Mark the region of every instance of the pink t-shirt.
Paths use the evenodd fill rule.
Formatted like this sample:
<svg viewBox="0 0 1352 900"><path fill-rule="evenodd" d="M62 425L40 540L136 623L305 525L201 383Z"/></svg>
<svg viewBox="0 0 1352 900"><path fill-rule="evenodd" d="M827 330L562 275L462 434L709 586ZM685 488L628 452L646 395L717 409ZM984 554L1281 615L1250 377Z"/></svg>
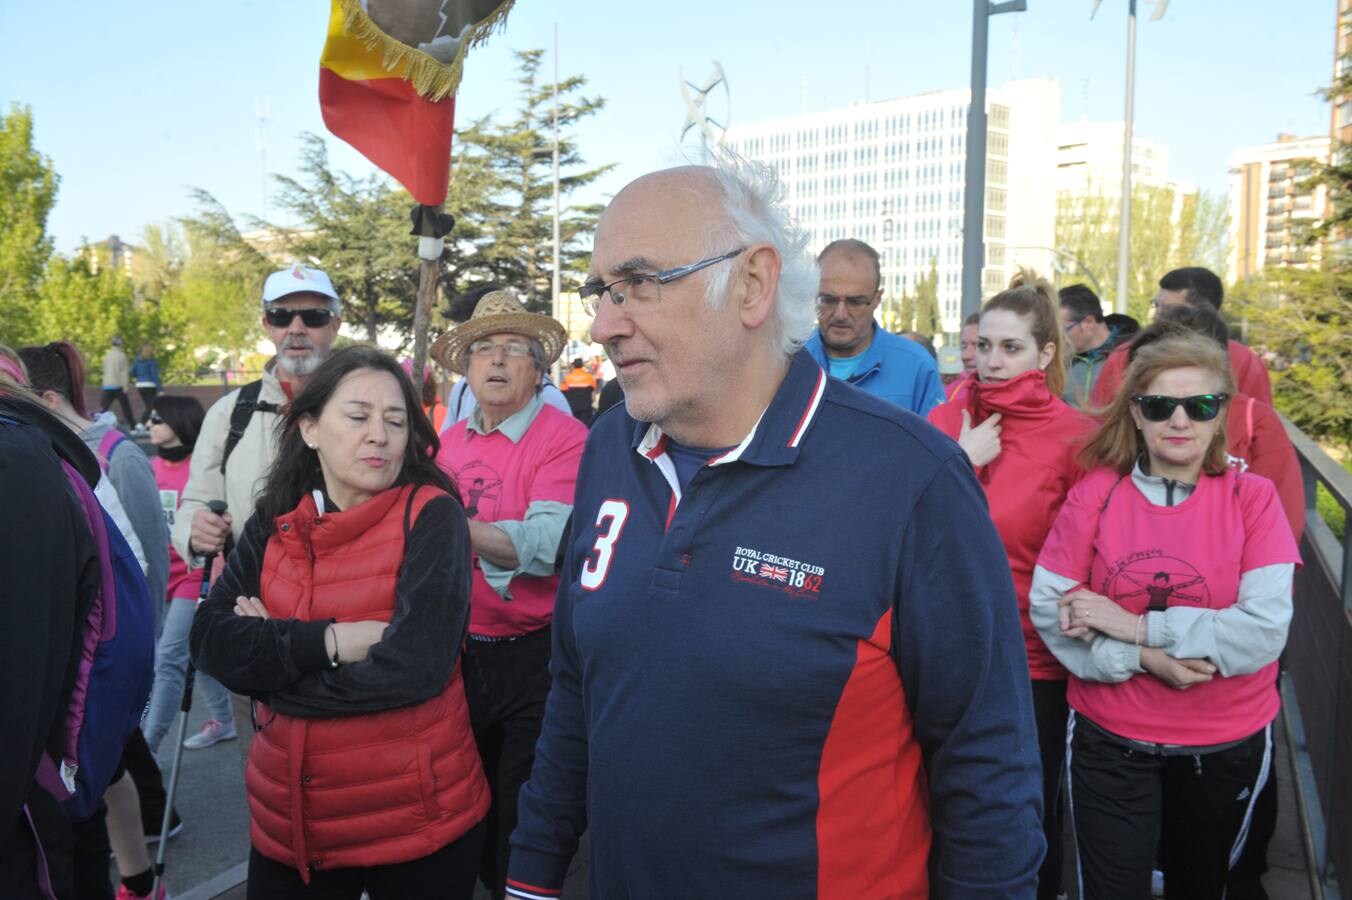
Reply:
<svg viewBox="0 0 1352 900"><path fill-rule="evenodd" d="M172 534L181 494L188 479L191 457L175 462L168 461L158 456L151 460L156 482L159 489L161 506ZM169 552L170 566L165 600L176 598L197 598L200 593L200 570L194 577L187 565L173 548L171 543Z"/></svg>
<svg viewBox="0 0 1352 900"><path fill-rule="evenodd" d="M587 430L577 419L544 404L517 443L498 430L484 436L468 428L465 422L455 423L443 436L436 462L457 484L469 518L489 523L524 519L530 504L535 501L553 501L571 506ZM558 576L518 575L509 585L511 601L504 600L486 581L475 554L470 629L473 634L492 637L518 636L542 628L551 623Z"/></svg>
<svg viewBox="0 0 1352 900"><path fill-rule="evenodd" d="M1154 506L1143 496L1130 477L1099 468L1071 489L1037 562L1054 573L1081 582L1138 615L1151 607L1189 606L1221 609L1235 604L1241 574L1265 566L1301 561L1273 484L1263 477L1229 470L1219 477L1202 476L1193 494L1174 507ZM1253 674L1221 677L1180 692L1146 672L1115 684L1070 679L1068 699L1072 708L1107 730L1124 737L1156 743L1207 746L1245 738L1275 719L1279 707L1275 662Z"/></svg>

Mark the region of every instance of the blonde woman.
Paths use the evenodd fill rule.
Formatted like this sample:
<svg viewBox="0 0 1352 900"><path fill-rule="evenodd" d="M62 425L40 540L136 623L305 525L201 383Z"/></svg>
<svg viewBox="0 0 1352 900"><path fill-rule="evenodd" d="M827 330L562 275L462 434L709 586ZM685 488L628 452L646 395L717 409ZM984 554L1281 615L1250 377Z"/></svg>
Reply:
<svg viewBox="0 0 1352 900"><path fill-rule="evenodd" d="M1227 873L1243 849L1255 799L1267 778L1271 760L1271 724L1280 706L1274 679L1291 617L1291 584L1298 553L1275 489L1268 479L1227 466L1225 414L1234 387L1225 351L1207 337L1183 329L1138 349L1119 392L1084 455L1089 474L1070 491L1037 561L1030 598L1032 619L1057 659L1070 671L1067 759L1070 781L1069 803L1085 900L1149 896L1152 862L1158 845L1167 898L1218 899L1224 895Z"/></svg>

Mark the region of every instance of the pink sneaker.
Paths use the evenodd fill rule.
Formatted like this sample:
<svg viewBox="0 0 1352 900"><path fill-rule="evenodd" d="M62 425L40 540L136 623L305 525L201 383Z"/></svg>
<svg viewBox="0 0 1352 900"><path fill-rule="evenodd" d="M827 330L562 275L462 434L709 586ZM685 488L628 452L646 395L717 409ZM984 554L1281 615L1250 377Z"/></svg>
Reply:
<svg viewBox="0 0 1352 900"><path fill-rule="evenodd" d="M125 884L120 884L114 900L150 900L149 895L139 895L132 892ZM170 896L163 885L161 883L155 900L171 900Z"/></svg>
<svg viewBox="0 0 1352 900"><path fill-rule="evenodd" d="M186 739L183 744L184 748L190 750L202 749L224 741L237 739L237 733L233 723L224 723L210 718L203 725L198 733Z"/></svg>

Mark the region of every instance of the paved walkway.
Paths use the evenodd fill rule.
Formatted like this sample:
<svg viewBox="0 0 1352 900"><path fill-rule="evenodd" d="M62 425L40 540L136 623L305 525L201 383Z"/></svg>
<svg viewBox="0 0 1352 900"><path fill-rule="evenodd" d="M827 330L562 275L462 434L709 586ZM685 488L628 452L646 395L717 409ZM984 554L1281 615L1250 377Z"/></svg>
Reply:
<svg viewBox="0 0 1352 900"><path fill-rule="evenodd" d="M235 741L198 751L185 751L177 806L186 824L182 834L170 841L166 867L166 885L176 900L244 900L243 880L248 849L248 819L242 784L242 764ZM1284 734L1278 728L1274 767L1279 783L1279 823L1269 853L1270 870L1263 882L1272 900L1311 900L1298 821L1291 772ZM586 844L572 867L564 893L565 900L587 900ZM206 716L199 692L192 715L191 734ZM1073 855L1068 855L1066 886L1075 886ZM489 894L481 889L475 900L487 900ZM1078 891L1069 890L1071 900L1078 898ZM166 758L172 737L165 740Z"/></svg>

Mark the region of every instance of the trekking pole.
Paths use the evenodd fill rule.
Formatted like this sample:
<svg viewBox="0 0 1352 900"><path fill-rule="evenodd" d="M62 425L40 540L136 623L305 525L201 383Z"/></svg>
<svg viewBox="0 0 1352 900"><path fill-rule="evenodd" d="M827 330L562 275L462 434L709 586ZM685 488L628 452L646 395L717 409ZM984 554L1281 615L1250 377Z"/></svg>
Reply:
<svg viewBox="0 0 1352 900"><path fill-rule="evenodd" d="M153 871L154 876L150 898L158 898L165 867L165 857L179 776L195 681L195 667L190 658L186 670L171 772L166 795L165 808ZM205 554L198 601L199 605L207 599L211 584L211 572L216 554ZM225 501L213 500L206 507L217 516L223 515L227 509ZM229 540L227 536L227 554Z"/></svg>

